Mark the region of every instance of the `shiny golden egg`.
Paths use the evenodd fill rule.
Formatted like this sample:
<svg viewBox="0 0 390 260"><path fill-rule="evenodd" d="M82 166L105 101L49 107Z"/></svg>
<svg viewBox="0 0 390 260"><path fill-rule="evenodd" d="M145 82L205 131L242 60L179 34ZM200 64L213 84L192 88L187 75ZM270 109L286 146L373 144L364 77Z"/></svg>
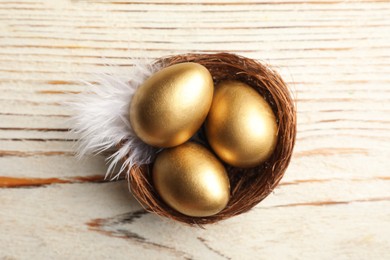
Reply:
<svg viewBox="0 0 390 260"><path fill-rule="evenodd" d="M171 147L176 146L185 142L192 137L195 132L200 128L206 117L211 105L213 93L213 81L210 72L203 66L199 64L189 62L177 64L164 68L153 75L142 84L133 96L130 107L130 123L136 135L147 144L158 147Z"/></svg>
<svg viewBox="0 0 390 260"><path fill-rule="evenodd" d="M275 116L270 106L264 98L256 91L248 85L242 82L236 81L223 81L216 86L214 93L213 102L206 121L206 136L212 148L221 159L232 166L244 168L253 167L258 165L267 160L272 154L276 145L278 128Z"/></svg>
<svg viewBox="0 0 390 260"><path fill-rule="evenodd" d="M225 169L221 162L206 148L199 144L192 142L187 142L179 146L165 149L158 154L153 166L153 180L154 186L161 197L170 207L185 215L196 217L201 217L210 216L216 214L225 208L229 200L230 194L230 183Z"/></svg>

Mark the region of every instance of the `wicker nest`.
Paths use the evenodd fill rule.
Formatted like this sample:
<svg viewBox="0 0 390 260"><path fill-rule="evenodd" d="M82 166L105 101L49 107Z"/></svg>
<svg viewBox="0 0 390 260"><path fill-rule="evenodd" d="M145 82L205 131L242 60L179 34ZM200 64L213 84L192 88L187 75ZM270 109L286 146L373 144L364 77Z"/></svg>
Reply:
<svg viewBox="0 0 390 260"><path fill-rule="evenodd" d="M213 223L248 211L272 192L283 176L287 168L291 158L296 136L296 111L291 94L286 84L278 73L258 61L241 56L227 53L219 53L215 54L189 54L166 57L155 61L164 67L184 62L195 62L201 64L207 68L213 76L214 84L226 79L238 80L246 83L258 91L270 104L277 119L278 127L278 138L277 145L272 156L264 163L256 167L247 169L236 168L225 164L230 181L231 189L231 196L228 204L225 209L215 215L207 217L192 217L184 215L172 209L163 201L154 188L152 178L152 164L131 168L128 180L130 188L134 196L146 209L159 215L189 224L195 224L200 225Z"/></svg>

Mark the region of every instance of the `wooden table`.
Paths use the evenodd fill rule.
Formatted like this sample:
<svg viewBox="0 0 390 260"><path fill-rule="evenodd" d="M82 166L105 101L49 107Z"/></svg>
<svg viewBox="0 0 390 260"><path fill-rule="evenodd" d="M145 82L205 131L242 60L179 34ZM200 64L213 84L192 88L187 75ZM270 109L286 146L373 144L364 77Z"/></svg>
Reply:
<svg viewBox="0 0 390 260"><path fill-rule="evenodd" d="M40 0L0 0L0 259L306 259L390 259L390 9L389 1L283 0L232 1L228 0L170 1ZM70 112L60 104L66 99L66 92L80 92L87 88L78 80L93 81L93 73L108 72L124 75L138 57L152 58L193 51L207 52L228 51L263 60L275 66L294 89L298 106L298 137L292 162L280 186L263 202L248 213L202 229L189 227L146 213L130 195L125 181L107 182L102 179L106 169L104 158L99 156L78 161L73 157L72 139L78 138L67 133ZM106 64L116 65L114 69Z"/></svg>

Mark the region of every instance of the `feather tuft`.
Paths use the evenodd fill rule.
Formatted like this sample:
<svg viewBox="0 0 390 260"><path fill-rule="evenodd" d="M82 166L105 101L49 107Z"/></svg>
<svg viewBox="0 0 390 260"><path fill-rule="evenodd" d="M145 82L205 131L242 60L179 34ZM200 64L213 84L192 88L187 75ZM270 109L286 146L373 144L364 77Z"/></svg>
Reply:
<svg viewBox="0 0 390 260"><path fill-rule="evenodd" d="M76 156L79 158L89 154L97 154L114 149L117 150L107 158L108 167L105 178L118 179L122 173L136 165L148 164L152 162L155 156L157 149L145 143L137 137L131 127L129 120L129 106L135 92L144 81L153 74L160 69L157 65L153 65L140 59L131 69L124 80L112 74L108 74L96 75L96 83L84 82L88 87L88 91L78 94L72 96L72 100L66 104L73 112L70 122L72 127L70 131L78 137L76 149ZM120 167L118 172L114 174L114 170L119 166Z"/></svg>

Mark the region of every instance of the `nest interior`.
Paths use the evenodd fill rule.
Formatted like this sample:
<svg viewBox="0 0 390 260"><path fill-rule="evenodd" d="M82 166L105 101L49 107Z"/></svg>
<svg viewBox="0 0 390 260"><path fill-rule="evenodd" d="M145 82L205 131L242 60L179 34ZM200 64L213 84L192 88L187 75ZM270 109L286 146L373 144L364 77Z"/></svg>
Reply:
<svg viewBox="0 0 390 260"><path fill-rule="evenodd" d="M257 167L246 169L237 168L226 165L231 187L231 196L228 204L225 209L215 215L207 217L192 217L184 215L172 209L163 201L154 188L152 181L151 170L152 165L143 165L130 169L128 177L129 185L132 193L136 198L146 209L159 215L189 224L201 225L213 223L246 212L256 205L271 193L283 176L291 159L296 135L296 108L289 89L279 74L268 66L258 61L230 53L218 53L214 54L188 54L165 57L155 61L164 67L185 62L195 62L201 64L207 68L213 76L214 84L226 79L238 80L246 83L258 91L270 104L277 119L278 127L278 140L273 155L265 162Z"/></svg>

